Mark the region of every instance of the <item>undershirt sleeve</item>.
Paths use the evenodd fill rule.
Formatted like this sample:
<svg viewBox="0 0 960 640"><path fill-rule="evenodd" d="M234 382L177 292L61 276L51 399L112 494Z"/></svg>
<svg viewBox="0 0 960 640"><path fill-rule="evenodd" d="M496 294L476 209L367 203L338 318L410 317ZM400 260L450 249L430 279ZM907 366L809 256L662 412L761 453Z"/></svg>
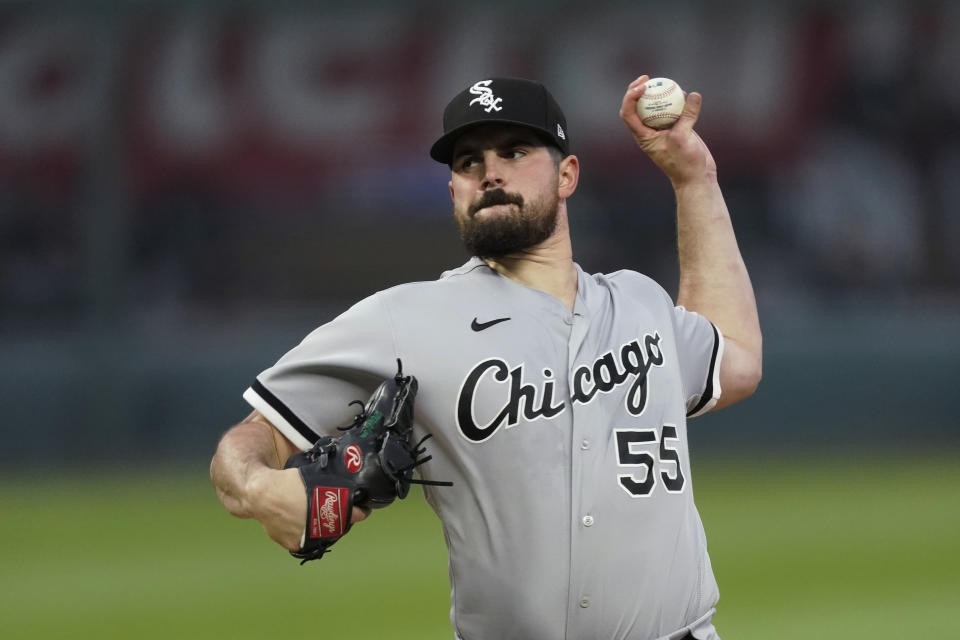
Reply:
<svg viewBox="0 0 960 640"><path fill-rule="evenodd" d="M361 301L333 320L315 329L298 345L281 357L277 363L259 374L243 395L244 399L274 425L296 446L303 450L310 448L320 436L336 434L337 427L349 424L359 409L349 403L355 399L364 402L382 380L395 374L397 369L397 354L389 320L383 307L383 301L375 295Z"/></svg>
<svg viewBox="0 0 960 640"><path fill-rule="evenodd" d="M683 395L686 405L687 417L695 417L706 413L715 405L721 394L719 374L724 344L723 337L713 324L700 314L688 311L683 306L675 306L673 310L673 321L683 389Z"/></svg>

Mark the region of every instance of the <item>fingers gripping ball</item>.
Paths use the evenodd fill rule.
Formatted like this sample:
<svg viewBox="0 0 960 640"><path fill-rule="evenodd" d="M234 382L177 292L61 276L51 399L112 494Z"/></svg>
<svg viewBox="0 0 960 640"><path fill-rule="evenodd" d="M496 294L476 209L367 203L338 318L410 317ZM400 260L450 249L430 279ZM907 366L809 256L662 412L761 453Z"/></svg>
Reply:
<svg viewBox="0 0 960 640"><path fill-rule="evenodd" d="M637 110L644 125L654 129L666 129L672 127L679 118L685 106L685 100L683 92L677 83L667 78L655 78L647 81L645 91L637 103Z"/></svg>
<svg viewBox="0 0 960 640"><path fill-rule="evenodd" d="M450 486L448 482L417 480L412 478L414 468L430 460L432 456L420 457L426 449L422 446L429 434L416 443L412 442L414 403L418 388L417 380L412 376L403 376L401 363L398 358L398 373L379 386L350 425L339 429L344 432L339 438L323 437L308 451L295 454L288 459L284 468L298 468L306 490L308 508L304 535L300 549L290 553L304 562L321 558L326 551L350 529L350 515L354 506L374 509L387 506L397 499L406 497L411 483Z"/></svg>

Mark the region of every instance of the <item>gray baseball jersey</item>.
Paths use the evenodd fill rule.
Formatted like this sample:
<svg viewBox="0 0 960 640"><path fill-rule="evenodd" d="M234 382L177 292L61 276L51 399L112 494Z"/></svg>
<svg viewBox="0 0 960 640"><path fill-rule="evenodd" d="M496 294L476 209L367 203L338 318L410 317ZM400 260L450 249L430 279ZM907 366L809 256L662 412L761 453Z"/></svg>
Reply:
<svg viewBox="0 0 960 640"><path fill-rule="evenodd" d="M691 630L698 639L717 638L710 622L718 594L692 492L685 418L708 411L720 396L719 369L724 340L708 320L674 305L667 293L651 279L629 270L590 276L578 268L578 292L572 313L559 299L503 277L475 258L436 281L401 285L370 296L316 331L259 376L243 396L302 449L351 420L356 411L347 402L366 397L382 379L395 375L397 357L421 385L416 405L417 430L434 434L429 447L434 459L421 467L423 478L454 481L453 487L425 487L425 496L441 520L449 554L452 626L461 640L592 638L631 640L678 637Z"/></svg>

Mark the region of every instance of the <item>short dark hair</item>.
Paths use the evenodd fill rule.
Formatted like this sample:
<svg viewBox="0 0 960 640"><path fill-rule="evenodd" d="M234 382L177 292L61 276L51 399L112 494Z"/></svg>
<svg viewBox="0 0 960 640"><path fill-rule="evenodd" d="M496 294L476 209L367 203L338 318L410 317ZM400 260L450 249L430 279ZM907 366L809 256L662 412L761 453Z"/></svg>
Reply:
<svg viewBox="0 0 960 640"><path fill-rule="evenodd" d="M560 163L567 155L560 149L554 145L548 144L546 148L552 159L555 167L559 167Z"/></svg>
<svg viewBox="0 0 960 640"><path fill-rule="evenodd" d="M559 167L560 162L568 155L565 151L558 147L556 143L543 133L533 128L529 128L529 131L535 135L537 142L544 147L550 155L555 167Z"/></svg>

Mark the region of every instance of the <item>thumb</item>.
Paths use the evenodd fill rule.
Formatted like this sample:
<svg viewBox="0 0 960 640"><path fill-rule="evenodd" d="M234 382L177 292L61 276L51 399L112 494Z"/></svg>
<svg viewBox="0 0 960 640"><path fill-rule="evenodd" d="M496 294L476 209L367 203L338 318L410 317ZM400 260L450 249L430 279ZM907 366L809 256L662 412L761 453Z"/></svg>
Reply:
<svg viewBox="0 0 960 640"><path fill-rule="evenodd" d="M702 95L696 92L691 92L686 98L684 108L675 126L675 127L683 127L688 130L692 130L698 119L701 111L702 103Z"/></svg>
<svg viewBox="0 0 960 640"><path fill-rule="evenodd" d="M351 524L355 524L364 520L370 515L371 511L369 508L363 507L354 506L352 510L351 517Z"/></svg>

